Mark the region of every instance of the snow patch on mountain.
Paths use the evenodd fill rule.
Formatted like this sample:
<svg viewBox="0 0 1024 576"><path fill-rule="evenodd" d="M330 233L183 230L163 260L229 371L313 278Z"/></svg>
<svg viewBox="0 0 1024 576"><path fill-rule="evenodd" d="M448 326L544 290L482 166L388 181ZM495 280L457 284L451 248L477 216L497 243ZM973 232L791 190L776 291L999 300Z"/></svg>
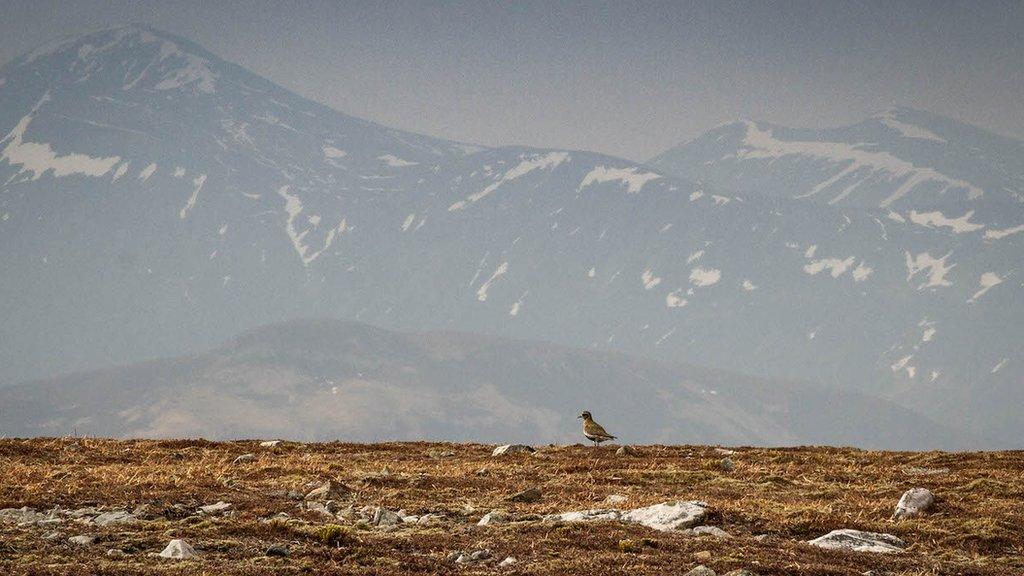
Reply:
<svg viewBox="0 0 1024 576"><path fill-rule="evenodd" d="M649 172L640 172L638 167L624 168L612 168L602 165L596 167L586 175L579 186L578 191L594 183L601 183L613 181L617 181L626 186L628 194L638 194L647 182L661 178L660 174Z"/></svg>
<svg viewBox="0 0 1024 576"><path fill-rule="evenodd" d="M642 282L645 290L650 290L657 286L657 285L661 283L661 278L654 275L652 271L648 268L642 272L641 277Z"/></svg>
<svg viewBox="0 0 1024 576"><path fill-rule="evenodd" d="M383 161L387 165L391 167L406 167L418 165L418 162L409 161L390 154L379 155L377 159Z"/></svg>
<svg viewBox="0 0 1024 576"><path fill-rule="evenodd" d="M920 213L915 210L911 210L909 214L910 221L916 224L926 227L947 227L957 234L974 231L985 228L986 225L970 222L970 220L974 213L974 210L969 210L963 215L957 218L952 218L945 216L942 212L938 211L924 213Z"/></svg>
<svg viewBox="0 0 1024 576"><path fill-rule="evenodd" d="M493 272L489 279L480 286L477 291L477 300L484 303L488 297L488 293L491 287L499 278L507 273L509 265L508 261L505 261Z"/></svg>
<svg viewBox="0 0 1024 576"><path fill-rule="evenodd" d="M186 205L179 211L179 218L183 220L188 216L188 214L196 204L200 192L206 180L206 174L201 174L194 179L193 180L193 184L194 188L192 193L187 201Z"/></svg>
<svg viewBox="0 0 1024 576"><path fill-rule="evenodd" d="M157 163L151 163L139 173L138 178L140 181L145 182L156 172L157 168Z"/></svg>
<svg viewBox="0 0 1024 576"><path fill-rule="evenodd" d="M983 195L982 189L968 182L947 176L931 168L918 166L885 152L874 152L864 149L868 143L852 144L840 142L805 141L788 141L775 138L771 130L763 130L752 122L746 122L747 131L743 143L744 148L738 152L740 158L774 160L788 156L800 156L824 161L833 164L846 165L839 172L797 197L802 198L813 196L851 175L859 175L858 179L850 183L832 199L830 203L840 202L866 179L876 175L881 175L891 180L903 180L898 188L879 205L885 208L922 183L936 182L943 186L943 190L962 189L967 191L969 198L974 199Z"/></svg>
<svg viewBox="0 0 1024 576"><path fill-rule="evenodd" d="M322 151L325 157L329 159L336 159L343 158L347 155L347 151L340 149L330 145L322 145Z"/></svg>
<svg viewBox="0 0 1024 576"><path fill-rule="evenodd" d="M1004 229L995 230L993 229L986 230L983 237L987 240L994 240L999 239L1022 232L1024 232L1024 223L1015 227Z"/></svg>
<svg viewBox="0 0 1024 576"><path fill-rule="evenodd" d="M24 139L27 128L43 104L51 100L47 92L40 99L28 115L24 116L0 143L6 143L0 158L13 166L20 166L19 172L15 176L25 173L31 173L31 180L37 180L51 169L55 178L78 174L94 177L102 177L111 171L121 160L120 156L104 157L93 157L85 154L75 153L60 155L47 143L26 142Z"/></svg>
<svg viewBox="0 0 1024 576"><path fill-rule="evenodd" d="M520 156L520 163L504 173L494 182L479 192L470 195L464 200L453 203L447 210L451 211L462 210L468 205L476 202L488 196L502 185L506 183L524 176L536 170L547 169L554 169L571 158L567 152L550 152L546 154L535 154L527 156Z"/></svg>
<svg viewBox="0 0 1024 576"><path fill-rule="evenodd" d="M902 137L936 142L946 144L947 140L928 130L922 127L900 121L896 117L896 112L891 110L875 116L881 123L898 132Z"/></svg>
<svg viewBox="0 0 1024 576"><path fill-rule="evenodd" d="M712 268L694 267L691 271L689 277L690 283L698 287L704 287L716 284L721 280L721 270Z"/></svg>
<svg viewBox="0 0 1024 576"><path fill-rule="evenodd" d="M296 224L299 214L305 209L299 196L290 193L290 186L286 185L278 189L278 195L285 200L285 211L287 215L285 228L293 247L306 267L315 260L325 251L330 248L338 234L343 234L348 228L347 221L344 217L336 227L329 230L324 240L324 245L318 250L312 251L311 247L305 243L305 237L309 234L309 229L298 231Z"/></svg>
<svg viewBox="0 0 1024 576"><path fill-rule="evenodd" d="M980 289L967 300L968 303L972 303L994 287L1002 283L1003 279L993 272L984 272L979 279Z"/></svg>
<svg viewBox="0 0 1024 576"><path fill-rule="evenodd" d="M920 272L927 271L924 282L918 286L917 290L923 290L927 288L934 288L952 286L952 282L946 280L945 276L956 264L947 265L946 260L950 255L948 253L941 258L936 258L925 252L914 256L907 250L905 256L908 273L907 278L908 283Z"/></svg>

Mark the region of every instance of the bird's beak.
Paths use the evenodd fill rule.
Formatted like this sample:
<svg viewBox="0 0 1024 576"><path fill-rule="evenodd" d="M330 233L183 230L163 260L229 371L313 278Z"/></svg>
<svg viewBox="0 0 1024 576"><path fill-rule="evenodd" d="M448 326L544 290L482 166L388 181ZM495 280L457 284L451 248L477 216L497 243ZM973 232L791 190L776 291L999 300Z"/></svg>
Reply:
<svg viewBox="0 0 1024 576"><path fill-rule="evenodd" d="M577 419L582 419L583 417L584 416L581 415L577 416Z"/></svg>

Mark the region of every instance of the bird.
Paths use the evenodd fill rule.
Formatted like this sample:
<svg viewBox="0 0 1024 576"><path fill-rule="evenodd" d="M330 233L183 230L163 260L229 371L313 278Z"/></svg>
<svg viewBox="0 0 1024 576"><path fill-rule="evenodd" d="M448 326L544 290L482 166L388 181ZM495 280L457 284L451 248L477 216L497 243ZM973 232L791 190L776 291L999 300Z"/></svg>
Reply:
<svg viewBox="0 0 1024 576"><path fill-rule="evenodd" d="M584 411L576 418L583 419L583 432L584 436L598 445L602 442L618 438L610 434L599 424L593 420L592 414L588 411Z"/></svg>

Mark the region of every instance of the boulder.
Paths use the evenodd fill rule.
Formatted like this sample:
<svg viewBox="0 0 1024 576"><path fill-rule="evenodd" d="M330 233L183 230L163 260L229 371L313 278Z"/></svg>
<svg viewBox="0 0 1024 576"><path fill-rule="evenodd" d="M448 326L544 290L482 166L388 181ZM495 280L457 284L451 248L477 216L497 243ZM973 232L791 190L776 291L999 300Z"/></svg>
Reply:
<svg viewBox="0 0 1024 576"><path fill-rule="evenodd" d="M322 485L306 494L305 500L322 501L342 499L351 494L351 489L339 482L329 480Z"/></svg>
<svg viewBox="0 0 1024 576"><path fill-rule="evenodd" d="M510 444L496 447L492 453L492 456L499 456L513 454L524 454L522 453L532 454L536 452L536 450L530 446L519 444Z"/></svg>
<svg viewBox="0 0 1024 576"><path fill-rule="evenodd" d="M678 501L673 503L668 502L628 511L622 515L622 520L629 522L635 522L654 529L664 531L691 527L702 523L707 515L707 504L699 501Z"/></svg>
<svg viewBox="0 0 1024 576"><path fill-rule="evenodd" d="M830 549L850 550L861 552L886 553L894 553L901 552L907 545L904 541L893 535L860 531L851 529L839 529L808 542L809 544L823 548Z"/></svg>
<svg viewBox="0 0 1024 576"><path fill-rule="evenodd" d="M266 548L265 555L269 557L286 557L290 555L290 551L287 545L281 544L274 544Z"/></svg>
<svg viewBox="0 0 1024 576"><path fill-rule="evenodd" d="M161 557L179 560L197 558L198 554L192 546L182 539L172 539L164 550L157 555Z"/></svg>
<svg viewBox="0 0 1024 576"><path fill-rule="evenodd" d="M531 488L509 496L507 500L511 502L528 503L533 503L539 501L541 498L541 491L536 488Z"/></svg>
<svg viewBox="0 0 1024 576"><path fill-rule="evenodd" d="M679 501L677 502L667 502L646 507L625 511L613 509L595 509L551 515L547 515L542 519L546 522L560 521L565 522L596 521L619 521L637 523L661 531L689 528L702 523L707 515L707 504L697 501Z"/></svg>
<svg viewBox="0 0 1024 576"><path fill-rule="evenodd" d="M927 489L923 488L913 488L906 491L899 500L893 518L899 520L924 514L929 511L935 502L935 498L933 493Z"/></svg>

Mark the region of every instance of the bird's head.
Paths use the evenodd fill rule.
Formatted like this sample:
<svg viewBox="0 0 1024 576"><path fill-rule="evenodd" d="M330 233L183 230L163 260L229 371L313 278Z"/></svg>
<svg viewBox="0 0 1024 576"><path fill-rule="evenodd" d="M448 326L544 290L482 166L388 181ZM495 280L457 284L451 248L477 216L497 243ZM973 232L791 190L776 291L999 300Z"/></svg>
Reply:
<svg viewBox="0 0 1024 576"><path fill-rule="evenodd" d="M588 420L592 419L592 414L588 411L584 411L576 418L581 419Z"/></svg>

